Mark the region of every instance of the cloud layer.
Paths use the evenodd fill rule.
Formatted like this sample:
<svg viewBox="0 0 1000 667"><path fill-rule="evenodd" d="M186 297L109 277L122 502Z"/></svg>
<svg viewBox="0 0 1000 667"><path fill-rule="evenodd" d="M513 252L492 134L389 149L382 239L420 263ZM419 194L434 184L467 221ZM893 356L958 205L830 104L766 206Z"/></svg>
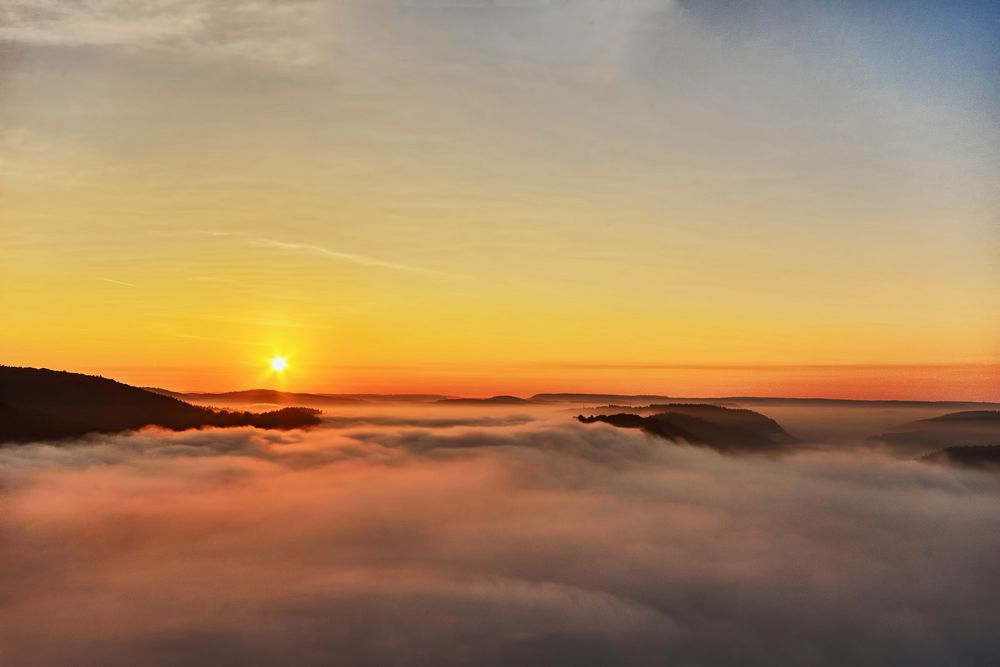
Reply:
<svg viewBox="0 0 1000 667"><path fill-rule="evenodd" d="M386 13L422 10L479 10L489 18L515 11L538 10L555 11L564 16L586 16L592 21L641 16L672 9L675 3L670 0L624 0L614 3L574 0L559 2L544 0L497 1L485 0L336 0L329 2L310 0L241 0L230 2L217 2L202 0L144 0L124 4L110 0L90 0L83 2L36 1L14 0L0 9L0 42L51 47L124 47L136 49L155 49L215 56L232 56L287 65L314 65L321 57L323 39L317 29L321 26L329 27L345 17L370 17Z"/></svg>
<svg viewBox="0 0 1000 667"><path fill-rule="evenodd" d="M875 454L815 452L776 461L726 457L599 425L583 428L565 417L457 414L453 420L402 412L371 417L344 417L316 431L273 434L248 429L104 436L63 447L40 444L0 450L0 620L3 662L20 665L341 664L345 665L986 664L1000 649L996 636L1000 489L995 477L879 457Z"/></svg>
<svg viewBox="0 0 1000 667"><path fill-rule="evenodd" d="M145 0L125 4L108 0L92 0L68 3L48 0L40 2L15 0L0 10L0 41L31 45L73 47L83 46L157 49L217 56L236 56L256 60L292 64L307 64L315 60L315 51L301 39L322 4L308 1L271 2L256 0L241 0L237 2L193 2L182 0Z"/></svg>

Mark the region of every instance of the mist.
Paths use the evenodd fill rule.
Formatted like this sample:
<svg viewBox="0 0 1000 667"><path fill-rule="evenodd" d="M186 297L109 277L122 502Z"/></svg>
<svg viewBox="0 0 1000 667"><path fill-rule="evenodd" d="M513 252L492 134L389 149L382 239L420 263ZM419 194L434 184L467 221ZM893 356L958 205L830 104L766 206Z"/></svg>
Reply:
<svg viewBox="0 0 1000 667"><path fill-rule="evenodd" d="M584 426L555 411L396 408L332 416L318 429L275 434L250 428L95 436L70 444L41 443L0 448L0 663L20 665L176 665L187 664L406 665L988 664L1000 651L995 626L1000 606L994 593L1000 583L1000 480L988 473L950 469L861 449L809 448L783 459L728 456L600 424Z"/></svg>

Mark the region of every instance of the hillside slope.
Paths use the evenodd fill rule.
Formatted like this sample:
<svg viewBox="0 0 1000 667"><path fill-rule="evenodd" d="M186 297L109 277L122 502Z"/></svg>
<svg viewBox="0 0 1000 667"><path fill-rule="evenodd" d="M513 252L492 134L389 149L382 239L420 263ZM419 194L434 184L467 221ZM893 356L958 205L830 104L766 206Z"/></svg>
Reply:
<svg viewBox="0 0 1000 667"><path fill-rule="evenodd" d="M175 398L134 387L105 378L74 373L41 369L0 366L0 442L76 437L93 432L113 432L136 429L146 426L159 426L174 430L205 427L253 426L282 429L302 427L318 423L318 411L301 408L287 408L274 412L258 414L243 412L217 411L189 404Z"/></svg>
<svg viewBox="0 0 1000 667"><path fill-rule="evenodd" d="M1000 443L1000 411L988 410L976 410L951 413L928 419L915 421L900 425L886 432L872 438L872 440L902 451L916 455L957 447L980 447Z"/></svg>

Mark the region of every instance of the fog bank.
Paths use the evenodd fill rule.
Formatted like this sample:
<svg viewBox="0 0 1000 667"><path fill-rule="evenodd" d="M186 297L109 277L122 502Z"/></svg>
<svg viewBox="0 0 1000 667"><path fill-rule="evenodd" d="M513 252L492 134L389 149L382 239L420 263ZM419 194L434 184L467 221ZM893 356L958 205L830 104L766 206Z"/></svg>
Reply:
<svg viewBox="0 0 1000 667"><path fill-rule="evenodd" d="M1000 477L895 459L875 452L819 449L779 459L724 456L600 424L583 427L562 414L469 413L427 414L401 409L376 415L340 415L315 431L279 433L243 429L101 435L67 446L41 443L0 450L0 663L16 665L545 665L990 664L1000 654L998 586L1000 582Z"/></svg>

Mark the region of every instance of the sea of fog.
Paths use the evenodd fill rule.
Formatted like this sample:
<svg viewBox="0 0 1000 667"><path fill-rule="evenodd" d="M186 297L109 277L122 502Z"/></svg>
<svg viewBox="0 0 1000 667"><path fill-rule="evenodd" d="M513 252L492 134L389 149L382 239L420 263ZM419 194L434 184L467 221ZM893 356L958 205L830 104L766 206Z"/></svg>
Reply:
<svg viewBox="0 0 1000 667"><path fill-rule="evenodd" d="M1000 661L1000 475L926 464L869 446L864 437L892 425L945 412L875 408L759 408L805 440L801 453L784 457L728 456L601 424L579 425L565 408L384 406L328 410L323 426L307 431L275 432L247 428L178 432L156 430L0 448L0 666L254 665L433 666L486 665L994 665Z"/></svg>

